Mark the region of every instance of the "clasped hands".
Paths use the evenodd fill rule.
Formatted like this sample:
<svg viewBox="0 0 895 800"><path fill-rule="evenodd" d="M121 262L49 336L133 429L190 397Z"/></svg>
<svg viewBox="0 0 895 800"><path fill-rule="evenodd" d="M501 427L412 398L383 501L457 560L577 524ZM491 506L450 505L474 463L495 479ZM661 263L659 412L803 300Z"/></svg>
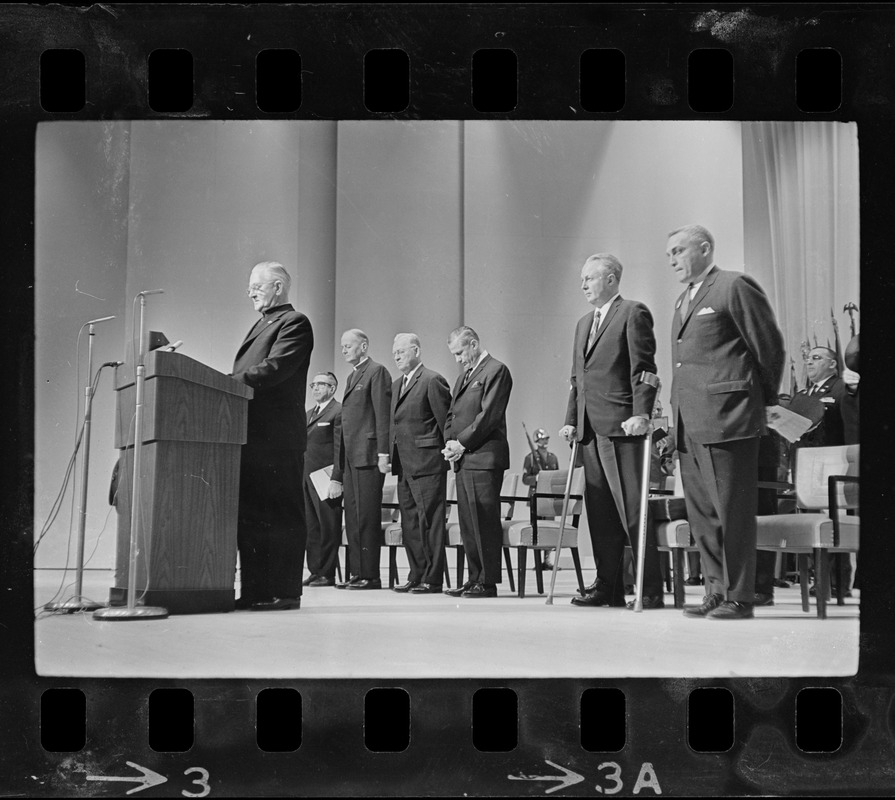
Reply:
<svg viewBox="0 0 895 800"><path fill-rule="evenodd" d="M455 462L462 456L466 449L458 440L449 440L441 452L445 460L451 463Z"/></svg>

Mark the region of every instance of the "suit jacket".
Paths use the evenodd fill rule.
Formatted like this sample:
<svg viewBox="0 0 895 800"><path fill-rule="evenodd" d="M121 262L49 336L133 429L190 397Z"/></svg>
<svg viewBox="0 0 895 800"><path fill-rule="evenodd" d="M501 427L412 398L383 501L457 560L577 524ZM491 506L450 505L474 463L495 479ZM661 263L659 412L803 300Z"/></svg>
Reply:
<svg viewBox="0 0 895 800"><path fill-rule="evenodd" d="M294 310L290 303L267 310L251 330L238 350L231 375L254 389L254 398L249 401L247 443L268 450L292 450L303 452L306 446L306 420L304 404L308 369L314 340L311 324L305 315Z"/></svg>
<svg viewBox="0 0 895 800"><path fill-rule="evenodd" d="M766 432L766 406L776 404L785 360L785 350L782 336L767 298L758 283L749 275L713 267L690 302L685 320L681 321L679 310L684 294L677 299L672 325L672 348L673 378L671 396L675 419L683 420L686 432L698 443L707 444L760 436Z"/></svg>
<svg viewBox="0 0 895 800"><path fill-rule="evenodd" d="M341 481L346 464L356 467L368 467L377 465L379 453L387 454L389 450L389 427L392 380L387 368L369 358L349 374L343 398L341 435L337 441L336 460L333 475L334 480Z"/></svg>
<svg viewBox="0 0 895 800"><path fill-rule="evenodd" d="M444 429L451 398L450 389L444 377L420 364L414 374L405 393L401 394L403 375L392 385L390 448L392 472L397 475L404 473L415 476L436 474L447 470L448 465L441 452L444 447Z"/></svg>
<svg viewBox="0 0 895 800"><path fill-rule="evenodd" d="M585 413L593 431L602 436L625 436L621 424L635 414L650 418L657 388L639 380L643 372L656 374L655 354L656 348L652 317L647 307L641 303L617 297L608 310L598 330L596 339L589 351L585 352L593 317L593 312L582 317L577 324L574 342L570 392L566 415L566 424L576 426L579 441L584 434Z"/></svg>
<svg viewBox="0 0 895 800"><path fill-rule="evenodd" d="M304 470L306 476L315 471L327 466L335 464L336 454L335 441L341 436L341 404L333 399L328 403L319 416L314 416L313 407L307 411L307 448L304 461Z"/></svg>
<svg viewBox="0 0 895 800"><path fill-rule="evenodd" d="M459 376L454 386L444 434L446 440L456 439L467 449L460 459L454 463L454 469L508 469L510 465L505 413L512 387L512 379L508 368L488 354L472 373L469 380L464 384L465 371Z"/></svg>
<svg viewBox="0 0 895 800"><path fill-rule="evenodd" d="M847 386L838 375L833 375L819 387L813 396L823 404L824 414L822 421L817 427L803 435L797 442L798 446L836 446L845 444L843 411L847 393ZM808 394L804 389L798 394Z"/></svg>

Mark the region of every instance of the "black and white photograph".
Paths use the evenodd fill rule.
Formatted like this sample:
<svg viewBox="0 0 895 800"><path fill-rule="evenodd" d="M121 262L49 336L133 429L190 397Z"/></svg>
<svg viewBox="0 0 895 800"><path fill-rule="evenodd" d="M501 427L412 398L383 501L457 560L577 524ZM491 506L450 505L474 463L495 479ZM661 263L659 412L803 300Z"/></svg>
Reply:
<svg viewBox="0 0 895 800"><path fill-rule="evenodd" d="M857 672L861 583L858 522L859 152L856 124L835 122L625 121L151 121L43 122L36 135L35 649L37 674L92 677L318 678L850 676ZM846 476L830 509L827 476Z"/></svg>

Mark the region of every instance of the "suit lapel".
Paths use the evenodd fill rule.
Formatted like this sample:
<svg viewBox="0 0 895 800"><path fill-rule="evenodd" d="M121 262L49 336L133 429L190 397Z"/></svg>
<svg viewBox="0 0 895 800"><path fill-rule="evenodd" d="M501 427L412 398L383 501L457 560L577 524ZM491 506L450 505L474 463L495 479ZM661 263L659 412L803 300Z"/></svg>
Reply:
<svg viewBox="0 0 895 800"><path fill-rule="evenodd" d="M395 408L401 403L404 398L408 395L420 378L423 367L420 365L414 374L409 383L406 390L402 394L401 388L403 384L403 377L396 382L396 386L393 390L393 404Z"/></svg>
<svg viewBox="0 0 895 800"><path fill-rule="evenodd" d="M584 355L586 359L592 355L604 332L617 311L621 301L621 297L617 296L607 311L606 315L601 321L593 344L589 351ZM589 336L590 327L589 325L586 336Z"/></svg>
<svg viewBox="0 0 895 800"><path fill-rule="evenodd" d="M347 381L346 388L343 399L351 393L357 384L362 378L367 366L370 362L369 358L358 367L352 370Z"/></svg>
<svg viewBox="0 0 895 800"><path fill-rule="evenodd" d="M265 330L272 324L278 320L287 310L292 310L292 305L281 307L279 310L267 315L262 315L261 319L255 323L246 336L236 356L237 359L242 356L250 344Z"/></svg>
<svg viewBox="0 0 895 800"><path fill-rule="evenodd" d="M465 370L459 377L455 387L454 397L458 396L470 385L474 382L476 376L490 359L491 358L490 354L483 359L482 359L469 376L469 380L464 384Z"/></svg>
<svg viewBox="0 0 895 800"><path fill-rule="evenodd" d="M699 289L690 301L686 316L682 321L679 328L682 329L686 326L694 311L703 300L717 277L717 269L713 267L702 283ZM676 309L676 316L680 318L679 310L680 302L682 302L684 294L682 294Z"/></svg>

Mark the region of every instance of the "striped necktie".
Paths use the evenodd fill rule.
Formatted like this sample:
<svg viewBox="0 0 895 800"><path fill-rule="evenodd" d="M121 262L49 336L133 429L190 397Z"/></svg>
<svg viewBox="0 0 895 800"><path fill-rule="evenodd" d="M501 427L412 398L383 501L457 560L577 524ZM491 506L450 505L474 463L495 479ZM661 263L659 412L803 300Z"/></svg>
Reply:
<svg viewBox="0 0 895 800"><path fill-rule="evenodd" d="M587 341L587 345L586 349L589 351L595 342L601 318L601 312L598 308L594 314L594 318Z"/></svg>

